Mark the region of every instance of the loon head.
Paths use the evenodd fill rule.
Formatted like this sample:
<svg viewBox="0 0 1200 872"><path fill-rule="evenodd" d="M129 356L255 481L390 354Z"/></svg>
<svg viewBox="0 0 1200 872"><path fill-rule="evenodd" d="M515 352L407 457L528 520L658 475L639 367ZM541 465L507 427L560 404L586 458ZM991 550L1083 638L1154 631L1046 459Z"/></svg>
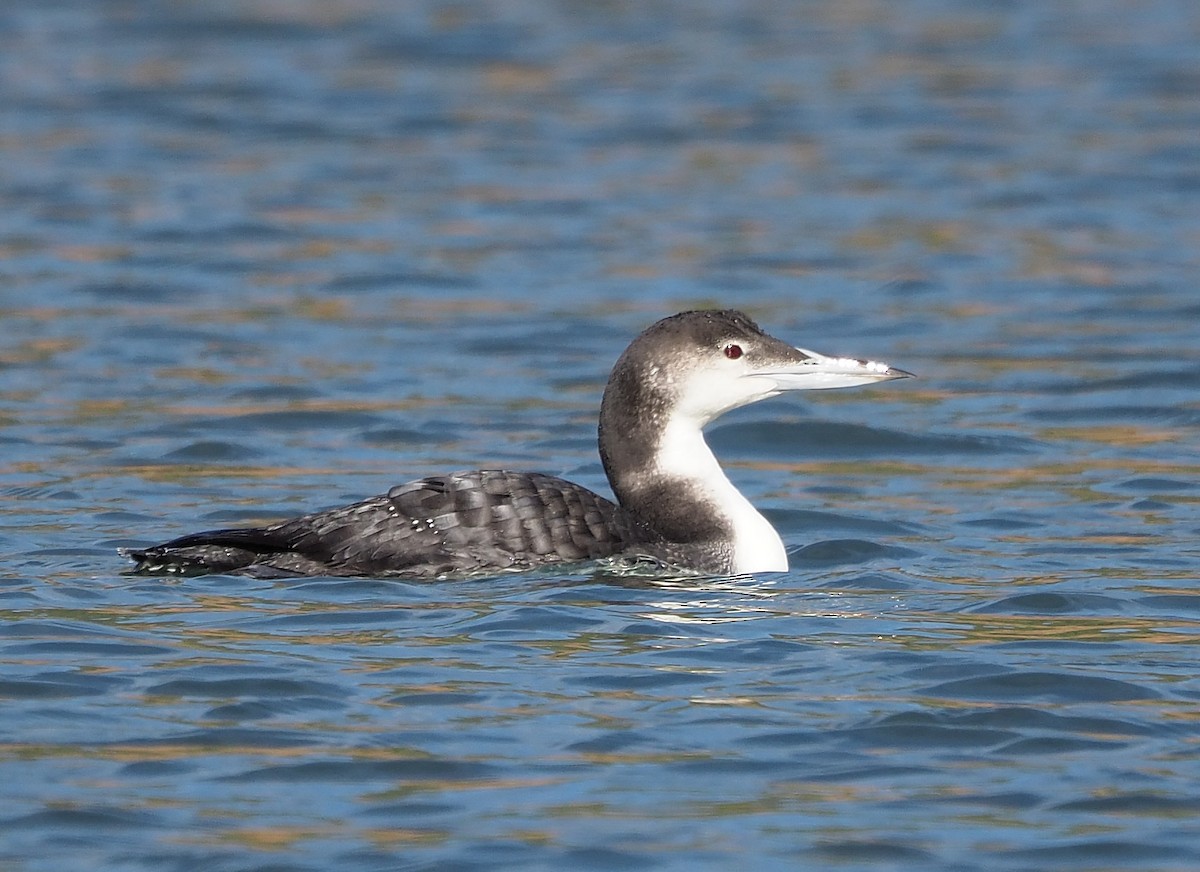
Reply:
<svg viewBox="0 0 1200 872"><path fill-rule="evenodd" d="M637 410L640 416L656 419L663 427L669 419L701 428L732 409L792 391L849 387L912 376L908 372L880 363L852 358L831 357L790 345L767 334L745 314L737 310L688 311L660 320L638 336L616 363L603 401L602 420L621 410Z"/></svg>

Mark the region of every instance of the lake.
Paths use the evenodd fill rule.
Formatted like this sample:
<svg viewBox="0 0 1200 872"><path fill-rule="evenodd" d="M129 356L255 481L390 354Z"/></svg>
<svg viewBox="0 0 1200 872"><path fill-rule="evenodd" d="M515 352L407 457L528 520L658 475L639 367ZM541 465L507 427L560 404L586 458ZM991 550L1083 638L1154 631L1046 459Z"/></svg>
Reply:
<svg viewBox="0 0 1200 872"><path fill-rule="evenodd" d="M1054 4L963 0L643 3L327 0L200 4L11 0L0 12L0 760L0 867L6 870L645 870L824 869L944 872L1191 870L1200 865L1200 208L1200 12L1189 2ZM595 448L596 409L610 367L632 336L664 314L709 306L744 308L771 333L808 349L885 360L920 377L877 387L789 396L736 411L710 427L709 440L733 480L782 533L792 569L751 579L627 579L587 567L439 583L375 580L133 577L115 551L201 529L257 523L360 499L424 474L485 466L544 471L608 491Z"/></svg>

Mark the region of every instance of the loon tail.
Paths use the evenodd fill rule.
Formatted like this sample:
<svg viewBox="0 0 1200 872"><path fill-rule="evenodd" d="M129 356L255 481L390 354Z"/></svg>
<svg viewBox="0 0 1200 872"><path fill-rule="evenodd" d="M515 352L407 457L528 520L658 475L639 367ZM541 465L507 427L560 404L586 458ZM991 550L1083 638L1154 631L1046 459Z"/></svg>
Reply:
<svg viewBox="0 0 1200 872"><path fill-rule="evenodd" d="M183 575L222 574L243 572L259 564L262 558L290 550L290 543L269 528L250 528L246 529L221 529L190 534L164 543L144 548L119 548L119 554L135 562L133 572L139 574L176 574Z"/></svg>

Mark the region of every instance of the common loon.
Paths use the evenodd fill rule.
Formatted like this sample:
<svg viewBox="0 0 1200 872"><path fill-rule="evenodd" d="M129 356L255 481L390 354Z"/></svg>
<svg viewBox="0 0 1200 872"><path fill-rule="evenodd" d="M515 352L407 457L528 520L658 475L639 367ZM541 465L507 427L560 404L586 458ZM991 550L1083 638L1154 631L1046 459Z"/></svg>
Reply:
<svg viewBox="0 0 1200 872"><path fill-rule="evenodd" d="M650 560L669 567L718 576L787 570L785 546L774 528L728 480L705 441L701 428L730 410L789 391L849 387L911 376L908 372L879 363L826 356L789 345L763 332L747 315L735 310L687 311L658 321L636 337L616 362L604 392L599 419L599 453L617 503L564 479L538 473L497 470L467 471L418 479L357 503L260 527L199 532L146 548L122 549L142 573L231 573L264 577L321 576L390 576L432 578L512 570L613 557Z"/></svg>

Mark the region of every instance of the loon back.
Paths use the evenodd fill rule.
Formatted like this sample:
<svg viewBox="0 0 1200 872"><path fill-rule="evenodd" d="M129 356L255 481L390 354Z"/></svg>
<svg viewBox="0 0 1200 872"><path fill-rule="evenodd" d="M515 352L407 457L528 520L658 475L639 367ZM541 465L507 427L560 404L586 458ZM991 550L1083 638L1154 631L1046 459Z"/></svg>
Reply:
<svg viewBox="0 0 1200 872"><path fill-rule="evenodd" d="M123 553L137 562L136 572L189 574L234 573L263 577L397 575L425 579L484 571L522 570L544 565L598 559L617 554L653 537L626 510L588 489L563 479L538 473L479 470L422 478L361 502L261 527L216 530L196 533L145 549L126 549Z"/></svg>

